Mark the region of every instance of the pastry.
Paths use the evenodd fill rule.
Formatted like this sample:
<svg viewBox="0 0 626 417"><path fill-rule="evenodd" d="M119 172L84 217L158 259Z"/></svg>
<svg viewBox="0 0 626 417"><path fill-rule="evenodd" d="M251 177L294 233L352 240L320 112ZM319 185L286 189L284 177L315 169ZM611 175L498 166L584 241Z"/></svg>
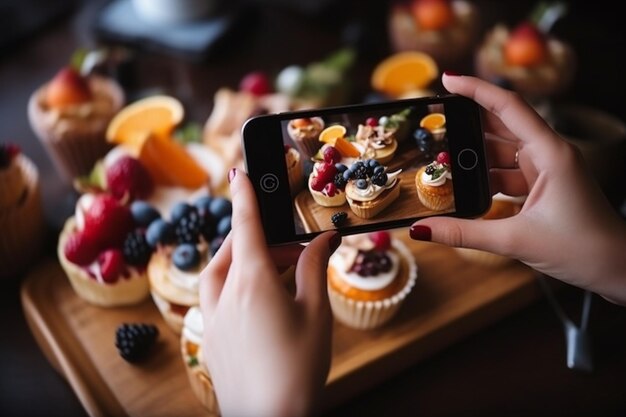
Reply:
<svg viewBox="0 0 626 417"><path fill-rule="evenodd" d="M334 317L346 326L359 329L371 329L379 327L388 322L398 311L414 286L417 275L417 266L413 255L403 242L393 237L386 231L348 236L344 237L342 243L329 260L328 273L328 292Z"/></svg>
<svg viewBox="0 0 626 417"><path fill-rule="evenodd" d="M310 118L301 118L290 120L287 124L287 131L288 135L292 140L303 156L308 159L313 158L324 143L320 140L320 135L325 127L324 121L319 117L314 117Z"/></svg>
<svg viewBox="0 0 626 417"><path fill-rule="evenodd" d="M1 143L0 148L0 226L2 230L0 237L0 277L9 277L16 276L24 272L41 253L46 232L46 227L42 204L38 169L30 159L22 153L17 145L10 143Z"/></svg>
<svg viewBox="0 0 626 417"><path fill-rule="evenodd" d="M108 193L85 193L77 201L75 214L67 219L58 239L57 254L60 262L77 295L92 304L105 307L110 307L136 304L146 299L149 294L149 285L146 273L146 267L152 251L145 238L144 225L127 206Z"/></svg>
<svg viewBox="0 0 626 417"><path fill-rule="evenodd" d="M185 368L192 390L196 396L211 415L220 416L219 407L211 379L203 359L202 345L203 331L203 321L201 312L198 306L194 306L189 309L185 315L183 321L183 326L181 334L181 353Z"/></svg>
<svg viewBox="0 0 626 417"><path fill-rule="evenodd" d="M157 218L148 225L146 232L146 242L155 249L146 269L150 284L150 292L153 300L166 322L176 334L180 334L183 324L183 318L190 308L199 304L198 286L200 273L220 246L231 227L232 206L230 200L223 197L202 196L193 201L181 201L173 205L168 218Z"/></svg>
<svg viewBox="0 0 626 417"><path fill-rule="evenodd" d="M359 124L355 138L358 143L362 144L365 149L364 157L377 160L381 164L387 164L393 157L398 147L398 142L395 135L397 129L387 129L384 124L380 124L375 118L369 118L365 124Z"/></svg>
<svg viewBox="0 0 626 417"><path fill-rule="evenodd" d="M501 219L511 217L520 212L525 201L525 196L517 197L510 196L500 193L493 195L491 207L481 218L485 220L496 219ZM457 247L455 249L459 255L472 262L482 265L492 267L496 267L510 263L514 259L508 257L486 251L479 250L471 248L465 248Z"/></svg>
<svg viewBox="0 0 626 417"><path fill-rule="evenodd" d="M441 211L451 209L454 203L454 193L452 183L452 176L450 168L449 154L446 152L440 152L437 156L435 161L418 169L415 177L415 181L418 197L420 201L426 208L436 211Z"/></svg>
<svg viewBox="0 0 626 417"><path fill-rule="evenodd" d="M302 159L299 151L289 145L284 145L285 155L285 162L287 167L287 171L290 189L293 197L300 191L303 186L304 180L304 168Z"/></svg>
<svg viewBox="0 0 626 417"><path fill-rule="evenodd" d="M346 202L346 194L344 190L346 183L343 179L342 173L339 172L336 165L332 162L321 161L314 164L313 169L308 179L308 185L309 191L317 204L326 207L335 207L344 205Z"/></svg>
<svg viewBox="0 0 626 417"><path fill-rule="evenodd" d="M389 32L392 49L397 52L404 51L420 51L431 55L440 67L448 67L457 65L463 59L468 57L478 40L479 30L479 11L473 2L465 0L412 0L407 3L397 4L391 8L389 18Z"/></svg>
<svg viewBox="0 0 626 417"><path fill-rule="evenodd" d="M348 180L345 189L346 198L352 211L359 217L365 219L369 219L375 216L385 209L399 197L400 193L400 180L399 175L402 170L397 170L393 172L387 172L387 168L374 159L355 162L349 169L344 172L344 178Z"/></svg>
<svg viewBox="0 0 626 417"><path fill-rule="evenodd" d="M123 106L125 99L124 92L117 82L111 78L95 74L84 76L69 66L58 71L54 78L34 91L29 100L28 107L28 118L32 128L46 150L63 179L70 183L77 177L88 174L97 160L103 157L112 145L106 141L105 134L108 124L112 118Z"/></svg>

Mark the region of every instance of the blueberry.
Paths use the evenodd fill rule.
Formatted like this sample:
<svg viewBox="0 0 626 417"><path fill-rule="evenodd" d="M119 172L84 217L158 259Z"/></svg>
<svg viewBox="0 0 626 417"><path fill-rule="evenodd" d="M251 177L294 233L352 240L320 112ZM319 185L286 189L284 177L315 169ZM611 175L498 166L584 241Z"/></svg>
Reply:
<svg viewBox="0 0 626 417"><path fill-rule="evenodd" d="M376 168L376 167L380 166L380 163L375 159L370 159L366 161L368 167L372 168Z"/></svg>
<svg viewBox="0 0 626 417"><path fill-rule="evenodd" d="M430 140L432 137L432 135L429 130L428 130L424 128L419 128L415 130L414 135L413 135L416 140L420 142L424 142Z"/></svg>
<svg viewBox="0 0 626 417"><path fill-rule="evenodd" d="M163 244L167 244L173 241L175 236L174 232L174 228L172 225L161 218L155 220L150 224L146 230L145 237L148 244L152 247L156 247L159 243Z"/></svg>
<svg viewBox="0 0 626 417"><path fill-rule="evenodd" d="M348 168L347 166L341 163L337 163L336 162L335 167L339 173L341 173L345 172Z"/></svg>
<svg viewBox="0 0 626 417"><path fill-rule="evenodd" d="M367 187L367 180L363 179L358 179L356 182L356 187L360 189L366 189Z"/></svg>
<svg viewBox="0 0 626 417"><path fill-rule="evenodd" d="M161 217L159 211L150 204L144 201L137 200L131 203L130 208L131 214L137 225L144 227L148 226L153 221Z"/></svg>
<svg viewBox="0 0 626 417"><path fill-rule="evenodd" d="M231 217L232 216L229 215L222 217L219 221L217 225L217 234L221 236L226 236L229 232L231 229Z"/></svg>
<svg viewBox="0 0 626 417"><path fill-rule="evenodd" d="M200 254L198 250L195 245L188 243L184 243L177 246L174 251L172 257L175 266L180 269L184 271L192 270L199 265L200 259Z"/></svg>
<svg viewBox="0 0 626 417"><path fill-rule="evenodd" d="M375 175L380 174L385 172L385 167L379 165L375 167L373 172L374 174Z"/></svg>
<svg viewBox="0 0 626 417"><path fill-rule="evenodd" d="M172 223L176 223L182 218L187 216L191 212L196 210L195 207L185 202L178 202L172 209L170 215L170 219Z"/></svg>
<svg viewBox="0 0 626 417"><path fill-rule="evenodd" d="M199 198L194 202L194 206L197 208L199 212L204 213L209 212L210 209L210 205L213 200L213 197L209 196L203 196Z"/></svg>
<svg viewBox="0 0 626 417"><path fill-rule="evenodd" d="M220 219L225 216L232 214L232 205L231 201L225 198L221 197L215 197L211 203L209 209L211 213L215 219Z"/></svg>
<svg viewBox="0 0 626 417"><path fill-rule="evenodd" d="M364 163L361 161L355 161L350 168L351 171L355 171L360 168L358 167L364 166Z"/></svg>
<svg viewBox="0 0 626 417"><path fill-rule="evenodd" d="M347 181L351 179L353 172L351 169L346 169L343 173L343 178Z"/></svg>

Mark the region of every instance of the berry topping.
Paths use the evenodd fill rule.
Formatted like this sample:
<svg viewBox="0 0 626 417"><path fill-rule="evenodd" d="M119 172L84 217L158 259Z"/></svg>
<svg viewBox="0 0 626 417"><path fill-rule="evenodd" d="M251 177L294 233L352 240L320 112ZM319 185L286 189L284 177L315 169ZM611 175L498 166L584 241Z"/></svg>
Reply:
<svg viewBox="0 0 626 417"><path fill-rule="evenodd" d="M84 233L88 234L98 245L99 248L120 247L125 239L127 234L134 228L134 221L130 209L126 206L122 205L116 198L108 194L99 194L95 196L92 204L84 214Z"/></svg>
<svg viewBox="0 0 626 417"><path fill-rule="evenodd" d="M225 216L232 214L232 202L226 198L220 197L215 197L211 203L210 208L210 212L215 219L219 219Z"/></svg>
<svg viewBox="0 0 626 417"><path fill-rule="evenodd" d="M416 129L413 135L415 139L418 143L418 145L424 142L432 139L432 133L428 129L419 127L421 128Z"/></svg>
<svg viewBox="0 0 626 417"><path fill-rule="evenodd" d="M231 222L232 218L229 214L226 216L222 217L217 224L216 231L217 234L221 236L225 236L230 232L232 224Z"/></svg>
<svg viewBox="0 0 626 417"><path fill-rule="evenodd" d="M448 152L441 152L437 155L436 160L437 162L441 164L444 164L449 165L450 163L450 157Z"/></svg>
<svg viewBox="0 0 626 417"><path fill-rule="evenodd" d="M155 220L151 223L146 230L145 237L147 242L150 246L154 248L159 244L165 245L173 242L175 238L174 227L164 219L160 218Z"/></svg>
<svg viewBox="0 0 626 417"><path fill-rule="evenodd" d="M69 237L65 244L64 249L63 247L65 257L71 262L78 265L85 266L93 262L97 257L99 250L98 246L94 240L88 235L83 232L76 232Z"/></svg>
<svg viewBox="0 0 626 417"><path fill-rule="evenodd" d="M323 162L317 165L317 177L321 179L325 184L333 181L334 177L337 173L337 169L335 167L334 163Z"/></svg>
<svg viewBox="0 0 626 417"><path fill-rule="evenodd" d="M209 212L211 203L213 201L213 197L211 196L202 196L195 200L194 205L198 210L198 211L202 214Z"/></svg>
<svg viewBox="0 0 626 417"><path fill-rule="evenodd" d="M335 169L336 167L338 173L344 173L348 168L347 166L341 163L336 163L335 165Z"/></svg>
<svg viewBox="0 0 626 417"><path fill-rule="evenodd" d="M49 107L57 108L84 103L91 100L92 94L87 80L75 69L71 67L65 67L60 69L58 73L52 78L47 87L45 93L45 102Z"/></svg>
<svg viewBox="0 0 626 417"><path fill-rule="evenodd" d="M195 212L197 209L189 203L185 202L178 202L172 207L170 215L170 219L173 224L175 224L184 217L188 216L191 212Z"/></svg>
<svg viewBox="0 0 626 417"><path fill-rule="evenodd" d="M317 176L313 176L311 179L310 183L311 189L318 192L322 192L326 184L326 183L321 177Z"/></svg>
<svg viewBox="0 0 626 417"><path fill-rule="evenodd" d="M390 271L392 266L390 258L383 252L377 251L376 250L368 251L359 250L358 254L353 264L350 269L350 271L355 273L362 277L366 277L378 275L378 274Z"/></svg>
<svg viewBox="0 0 626 417"><path fill-rule="evenodd" d="M347 181L343 175L344 174L338 173L337 173L334 179L334 184L337 188L341 190L345 189L345 187L347 183Z"/></svg>
<svg viewBox="0 0 626 417"><path fill-rule="evenodd" d="M338 150L334 147L333 146L329 146L324 149L323 154L323 158L326 163L333 164L339 163L341 159L341 155Z"/></svg>
<svg viewBox="0 0 626 417"><path fill-rule="evenodd" d="M374 249L378 251L383 252L389 250L391 246L391 236L389 232L385 231L376 231L378 232L373 232L369 234L369 238L375 245Z"/></svg>
<svg viewBox="0 0 626 417"><path fill-rule="evenodd" d="M124 256L121 250L117 249L107 249L98 256L98 262L104 282L111 284L117 282L120 277L126 273L126 266L124 260Z"/></svg>
<svg viewBox="0 0 626 417"><path fill-rule="evenodd" d="M428 164L425 169L425 173L428 175L433 175L435 172L436 171L434 166L432 164Z"/></svg>
<svg viewBox="0 0 626 417"><path fill-rule="evenodd" d="M177 220L174 224L174 231L176 238L179 243L192 243L194 244L199 242L199 238L202 230L204 218L200 215L195 207L188 204L189 209L186 214L179 218Z"/></svg>
<svg viewBox="0 0 626 417"><path fill-rule="evenodd" d="M379 171L379 172L373 175L371 180L373 184L378 186L381 187L385 186L388 180L388 178L387 174L383 171Z"/></svg>
<svg viewBox="0 0 626 417"><path fill-rule="evenodd" d="M172 260L175 266L180 269L184 271L191 270L197 267L200 261L200 254L198 250L195 245L188 243L182 243L176 247L172 255Z"/></svg>
<svg viewBox="0 0 626 417"><path fill-rule="evenodd" d="M339 227L343 225L346 221L348 217L348 214L344 211L340 211L342 212L337 212L332 215L331 217L331 221L335 227Z"/></svg>
<svg viewBox="0 0 626 417"><path fill-rule="evenodd" d="M138 226L145 227L149 225L155 220L161 217L157 209L149 203L141 200L138 200L131 203L130 208L132 216L135 222Z"/></svg>
<svg viewBox="0 0 626 417"><path fill-rule="evenodd" d="M153 252L152 246L147 242L145 233L141 230L137 229L137 230L130 232L127 236L122 248L125 262L130 265L137 266L146 266Z"/></svg>
<svg viewBox="0 0 626 417"><path fill-rule="evenodd" d="M245 75L241 80L238 88L242 91L250 93L256 96L261 96L267 94L271 92L270 82L267 76L264 72L259 71L255 71Z"/></svg>
<svg viewBox="0 0 626 417"><path fill-rule="evenodd" d="M377 119L373 117L370 117L366 119L366 123L365 123L367 126L374 127L378 126L378 121Z"/></svg>
<svg viewBox="0 0 626 417"><path fill-rule="evenodd" d="M368 176L368 167L364 164L362 162L358 161L359 162L354 163L350 169L351 173L352 173L351 178L354 179L366 179Z"/></svg>
<svg viewBox="0 0 626 417"><path fill-rule="evenodd" d="M20 152L20 148L18 145L10 143L0 144L0 169L3 169L9 166L11 162Z"/></svg>
<svg viewBox="0 0 626 417"><path fill-rule="evenodd" d="M159 333L158 329L155 325L142 323L124 323L116 329L115 344L121 357L125 360L131 363L138 362L146 358L156 343Z"/></svg>
<svg viewBox="0 0 626 417"><path fill-rule="evenodd" d="M144 166L138 159L128 156L124 156L119 159L109 167L105 171L107 188L114 197L121 200L127 197L131 201L135 199L144 199L149 197L152 193L154 189L154 183L151 176Z"/></svg>
<svg viewBox="0 0 626 417"><path fill-rule="evenodd" d="M367 189L368 185L368 183L366 179L359 179L357 180L356 180L355 184L357 188L362 190Z"/></svg>
<svg viewBox="0 0 626 417"><path fill-rule="evenodd" d="M323 190L323 193L330 197L332 197L336 195L338 191L336 186L335 186L334 182L330 182L326 184Z"/></svg>

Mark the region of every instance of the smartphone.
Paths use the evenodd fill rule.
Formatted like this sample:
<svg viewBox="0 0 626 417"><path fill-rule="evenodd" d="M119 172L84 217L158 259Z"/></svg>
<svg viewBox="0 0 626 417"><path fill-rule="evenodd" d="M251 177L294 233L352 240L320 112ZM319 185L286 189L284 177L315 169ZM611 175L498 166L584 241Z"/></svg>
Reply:
<svg viewBox="0 0 626 417"><path fill-rule="evenodd" d="M442 96L407 99L379 103L306 110L256 116L246 121L242 129L242 143L247 173L254 186L268 244L273 245L308 241L324 231L336 230L345 235L405 227L423 217L444 215L466 218L479 217L489 209L491 202L480 106L471 99L452 94Z"/></svg>

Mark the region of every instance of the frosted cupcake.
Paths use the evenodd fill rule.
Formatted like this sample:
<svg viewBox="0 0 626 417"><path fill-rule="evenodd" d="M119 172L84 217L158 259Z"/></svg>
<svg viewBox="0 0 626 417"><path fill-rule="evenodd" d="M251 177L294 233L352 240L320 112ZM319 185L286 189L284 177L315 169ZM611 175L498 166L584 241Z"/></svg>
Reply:
<svg viewBox="0 0 626 417"><path fill-rule="evenodd" d="M391 237L390 233L382 231L367 235L363 234L344 237L341 245L329 260L328 273L328 289L332 311L335 318L346 326L358 329L372 329L382 326L395 316L414 286L417 275L417 266L411 251L399 240Z"/></svg>
<svg viewBox="0 0 626 417"><path fill-rule="evenodd" d="M37 89L30 97L28 105L28 114L30 125L46 150L60 175L70 184L74 178L88 174L98 159L102 158L112 146L105 139L106 129L113 116L122 108L125 99L123 90L113 79L97 75L84 76L71 68L67 67L60 70L53 79Z"/></svg>
<svg viewBox="0 0 626 417"><path fill-rule="evenodd" d="M436 211L442 211L452 208L454 203L454 196L452 184L452 176L449 163L449 154L446 152L440 152L437 156L436 160L418 169L415 177L415 181L418 197L420 201L426 208Z"/></svg>
<svg viewBox="0 0 626 417"><path fill-rule="evenodd" d="M288 134L298 148L300 152L305 158L309 159L314 157L323 144L319 139L319 136L325 126L324 120L318 117L311 118L301 118L288 121L287 130Z"/></svg>
<svg viewBox="0 0 626 417"><path fill-rule="evenodd" d="M190 308L184 317L181 338L181 353L185 368L192 390L196 396L212 416L220 416L219 407L211 379L203 359L202 345L203 329L203 321L200 309L196 306Z"/></svg>

